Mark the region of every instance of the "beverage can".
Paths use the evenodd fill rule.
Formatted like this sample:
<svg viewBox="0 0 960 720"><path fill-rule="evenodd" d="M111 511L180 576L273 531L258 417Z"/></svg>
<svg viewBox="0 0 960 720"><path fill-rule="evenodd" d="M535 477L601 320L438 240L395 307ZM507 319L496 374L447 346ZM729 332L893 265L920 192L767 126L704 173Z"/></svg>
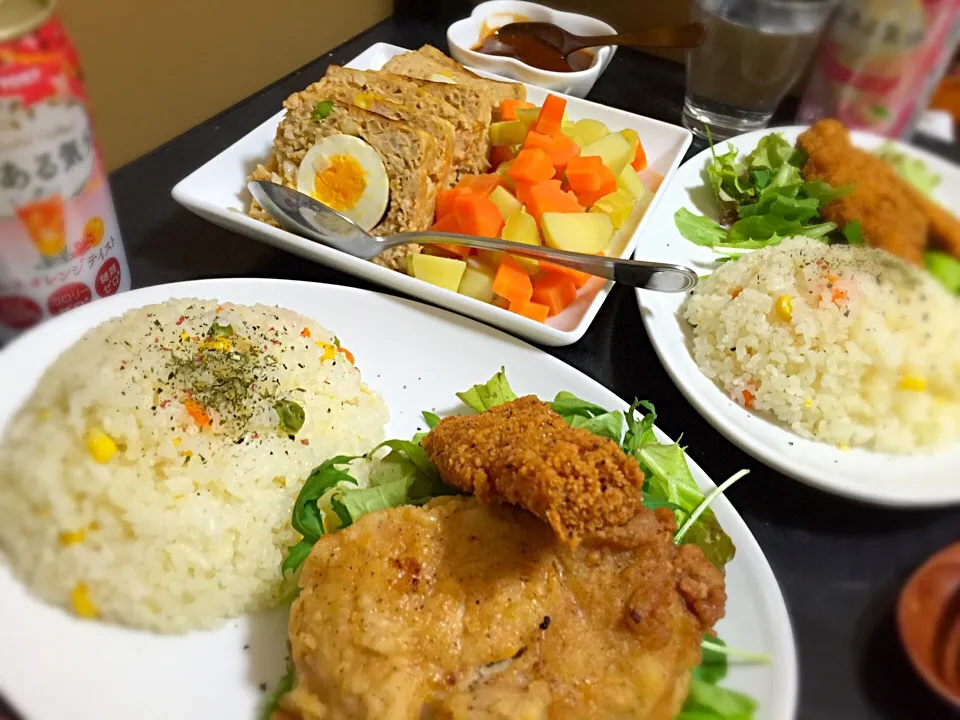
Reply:
<svg viewBox="0 0 960 720"><path fill-rule="evenodd" d="M53 10L53 0L1 0L0 5L0 343L44 320L87 302L130 289L130 276L107 178L94 138L80 67L74 47Z"/></svg>
<svg viewBox="0 0 960 720"><path fill-rule="evenodd" d="M802 123L811 123L823 117L835 117L850 127L862 129L890 137L903 137L909 133L957 46L960 23L960 0L846 0L840 7L821 45L818 59L797 118Z"/></svg>

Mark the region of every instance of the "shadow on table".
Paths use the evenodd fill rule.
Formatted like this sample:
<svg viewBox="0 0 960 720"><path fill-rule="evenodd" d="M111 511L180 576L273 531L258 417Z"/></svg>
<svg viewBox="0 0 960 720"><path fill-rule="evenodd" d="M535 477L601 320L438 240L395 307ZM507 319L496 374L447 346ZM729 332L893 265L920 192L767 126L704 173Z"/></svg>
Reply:
<svg viewBox="0 0 960 720"><path fill-rule="evenodd" d="M139 240L134 248L128 248L131 264L131 274L135 287L192 279L243 277L278 278L332 283L362 287L373 287L368 284L312 262L217 226L185 210L178 210L167 217L161 224Z"/></svg>
<svg viewBox="0 0 960 720"><path fill-rule="evenodd" d="M863 661L859 674L864 693L877 715L888 720L944 719L960 718L960 713L942 701L919 677L910 663L900 641L897 629L895 611L898 583L897 588L883 594L885 602L876 617L867 617L862 620L858 635L862 635L863 649L859 654Z"/></svg>

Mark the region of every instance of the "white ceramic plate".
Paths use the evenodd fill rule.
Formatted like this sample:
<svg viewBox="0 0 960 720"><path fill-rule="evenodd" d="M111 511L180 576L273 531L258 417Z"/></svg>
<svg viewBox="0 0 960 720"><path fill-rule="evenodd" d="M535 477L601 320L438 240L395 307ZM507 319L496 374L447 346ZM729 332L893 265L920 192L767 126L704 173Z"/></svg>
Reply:
<svg viewBox="0 0 960 720"><path fill-rule="evenodd" d="M687 398L711 424L738 446L775 469L798 480L840 495L889 506L930 506L960 503L960 446L936 453L897 456L859 449L844 451L825 443L804 439L774 422L740 407L699 370L690 351L692 331L678 313L685 297L637 291L638 300L649 337L667 371ZM709 148L687 161L676 174L638 243L637 257L651 257L695 268L701 276L716 268L714 251L687 241L676 228L673 215L681 207L716 218L710 190L705 190L702 175L710 159ZM960 196L960 169L941 158L898 142L899 149L919 157L942 178L936 197L948 207L955 207ZM758 140L773 130L761 130L729 140L741 153L755 149ZM855 145L871 150L880 146L885 139L866 133L852 132ZM806 127L774 128L792 143Z"/></svg>
<svg viewBox="0 0 960 720"><path fill-rule="evenodd" d="M310 316L336 332L352 350L367 382L382 393L391 413L387 437L407 437L423 426L420 410L435 408L441 413L458 411L455 393L489 378L503 365L515 390L551 398L562 389L609 408L625 408L625 403L591 379L535 348L471 320L415 302L347 288L299 282L245 279L204 281L153 287L116 296L73 310L24 335L0 354L0 377L19 379L17 383L5 383L0 398L0 432L30 392L46 367L86 330L129 309L174 298L198 297L243 303L277 304ZM78 619L33 599L5 568L0 567L0 690L28 720L58 720L65 717L104 720L149 720L226 718L252 720L261 700L260 682L272 686L282 673L286 639L285 610L237 619L218 630L175 637L159 636ZM771 665L732 668L727 683L759 700L758 720L787 720L794 716L797 691L796 655L789 618L775 577L749 529L724 497L713 505L719 519L736 544L737 555L727 569L728 613L717 629L731 646L767 653L775 659ZM715 487L705 473L691 461L691 470L704 490ZM62 679L51 693L50 678Z"/></svg>
<svg viewBox="0 0 960 720"><path fill-rule="evenodd" d="M268 158L277 126L283 116L282 110L178 183L172 190L173 197L187 208L220 226L320 263L497 326L538 343L554 346L573 344L583 336L613 285L600 279L592 279L570 307L544 324L353 257L288 232L251 219L240 211L248 208L250 198L246 188L247 178L257 164ZM670 180L691 142L691 134L686 129L568 96L567 114L572 119L593 118L604 122L613 130L631 128L637 131L646 149L650 169ZM378 69L392 57L407 50L379 42L347 64L357 69ZM624 234L621 257L630 257L639 233L663 192L656 191L642 220L638 211L627 225L635 230ZM540 104L548 93L543 89L527 85L528 101Z"/></svg>

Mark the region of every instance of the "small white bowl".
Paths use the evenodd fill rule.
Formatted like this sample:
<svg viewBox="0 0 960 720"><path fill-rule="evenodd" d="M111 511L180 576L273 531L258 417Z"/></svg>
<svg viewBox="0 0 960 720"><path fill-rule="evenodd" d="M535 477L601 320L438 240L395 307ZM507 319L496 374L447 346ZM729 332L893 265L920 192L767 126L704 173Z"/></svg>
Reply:
<svg viewBox="0 0 960 720"><path fill-rule="evenodd" d="M495 0L477 5L469 17L456 22L448 28L447 39L451 55L462 64L549 90L582 98L587 94L613 58L617 46L604 46L590 50L596 55L593 64L585 70L573 72L555 72L538 69L512 58L483 54L472 50L481 40L481 32L485 22L487 28L495 29L512 22L525 21L551 22L572 33L585 36L615 34L616 30L611 25L590 16L554 10L540 4L515 0Z"/></svg>

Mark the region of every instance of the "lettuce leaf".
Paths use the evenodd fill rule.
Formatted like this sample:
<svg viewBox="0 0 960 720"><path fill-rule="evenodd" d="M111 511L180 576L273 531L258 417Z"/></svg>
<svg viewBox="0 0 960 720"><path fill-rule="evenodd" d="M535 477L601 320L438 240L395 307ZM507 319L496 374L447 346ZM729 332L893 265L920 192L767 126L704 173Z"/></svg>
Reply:
<svg viewBox="0 0 960 720"><path fill-rule="evenodd" d="M505 369L501 366L501 370L486 383L482 385L475 385L466 391L457 393L458 398L477 412L483 412L499 405L518 399L510 387L505 375Z"/></svg>
<svg viewBox="0 0 960 720"><path fill-rule="evenodd" d="M704 216L695 215L685 208L680 208L674 215L676 227L684 238L698 245L709 247L725 241L727 236L727 230L714 221Z"/></svg>
<svg viewBox="0 0 960 720"><path fill-rule="evenodd" d="M784 238L799 234L821 239L837 228L836 224L822 222L821 212L824 205L852 191L852 186L834 188L822 181L805 182L800 171L806 158L778 133L771 133L760 139L754 149L741 160L733 146L725 154L718 154L711 142L712 157L706 173L708 183L721 206L720 220L727 228L706 217L698 216L683 208L676 212L674 218L678 231L689 241L718 250L733 248L740 250L758 249L779 243ZM734 259L744 253L729 253L722 259Z"/></svg>
<svg viewBox="0 0 960 720"><path fill-rule="evenodd" d="M844 238L849 245L862 245L864 241L862 233L862 226L859 219L855 219L847 224L842 230L842 234Z"/></svg>
<svg viewBox="0 0 960 720"><path fill-rule="evenodd" d="M689 692L681 714L675 720L752 720L758 704L751 698L739 692L710 683L694 677L691 682Z"/></svg>
<svg viewBox="0 0 960 720"><path fill-rule="evenodd" d="M292 512L291 523L294 528L303 537L298 543L288 548L288 553L281 566L282 573L295 570L301 565L318 539L325 533L323 515L317 503L325 494L342 483L357 485L356 481L349 473L339 468L357 459L357 456L337 456L326 461L312 471L305 482L299 493Z"/></svg>
<svg viewBox="0 0 960 720"><path fill-rule="evenodd" d="M960 294L960 260L944 253L933 251L927 251L924 256L926 269L948 290L956 294Z"/></svg>
<svg viewBox="0 0 960 720"><path fill-rule="evenodd" d="M783 137L782 133L775 132L765 136L759 140L755 149L746 156L746 166L752 169L756 168L771 169L775 171L781 168L784 164L788 164L795 151L793 146Z"/></svg>
<svg viewBox="0 0 960 720"><path fill-rule="evenodd" d="M941 177L929 169L923 160L915 156L899 151L894 144L888 142L877 151L878 156L887 161L900 176L928 198L932 198L933 192L940 185Z"/></svg>
<svg viewBox="0 0 960 720"><path fill-rule="evenodd" d="M259 715L259 720L270 720L277 709L280 700L285 694L293 689L295 682L295 671L288 658L285 675L278 682L276 686L264 697Z"/></svg>

